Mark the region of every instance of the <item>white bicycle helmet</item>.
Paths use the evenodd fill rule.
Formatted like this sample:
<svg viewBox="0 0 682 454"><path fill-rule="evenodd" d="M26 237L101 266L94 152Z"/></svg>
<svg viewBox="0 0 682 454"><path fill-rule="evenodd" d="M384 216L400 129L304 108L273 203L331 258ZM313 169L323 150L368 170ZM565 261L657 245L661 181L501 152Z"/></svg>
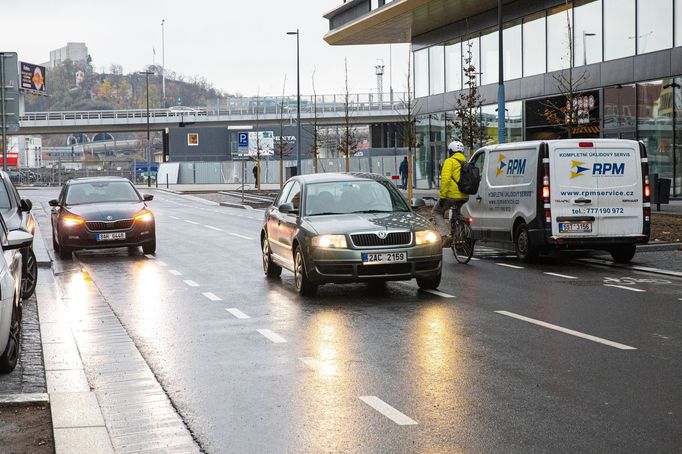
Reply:
<svg viewBox="0 0 682 454"><path fill-rule="evenodd" d="M448 146L448 151L451 153L460 152L464 153L464 146L462 142L458 141L452 141Z"/></svg>

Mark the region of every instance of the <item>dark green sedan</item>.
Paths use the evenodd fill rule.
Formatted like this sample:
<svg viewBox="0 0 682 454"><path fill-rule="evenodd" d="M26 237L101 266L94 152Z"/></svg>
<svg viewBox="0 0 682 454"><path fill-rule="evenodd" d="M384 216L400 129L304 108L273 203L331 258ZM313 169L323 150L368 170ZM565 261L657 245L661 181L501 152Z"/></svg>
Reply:
<svg viewBox="0 0 682 454"><path fill-rule="evenodd" d="M286 183L272 206L267 209L261 235L264 275L272 278L279 277L283 267L294 273L296 290L303 295L314 295L319 285L327 283L378 282L416 279L421 289L436 289L440 283L442 263L442 241L439 233L431 223L415 213L391 181L379 175L326 173L293 177Z"/></svg>

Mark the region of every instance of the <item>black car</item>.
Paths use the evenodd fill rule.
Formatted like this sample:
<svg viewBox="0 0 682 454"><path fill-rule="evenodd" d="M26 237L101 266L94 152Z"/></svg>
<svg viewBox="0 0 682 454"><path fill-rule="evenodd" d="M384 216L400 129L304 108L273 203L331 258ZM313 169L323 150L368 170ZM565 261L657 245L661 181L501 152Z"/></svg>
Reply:
<svg viewBox="0 0 682 454"><path fill-rule="evenodd" d="M155 221L154 216L146 203L153 199L152 195L141 195L129 180L121 177L97 177L95 178L79 178L68 181L63 187L58 199L49 201L52 208L51 219L53 238L53 247L62 259L70 259L73 251L81 249L91 249L141 246L145 254L154 254L156 250Z"/></svg>
<svg viewBox="0 0 682 454"><path fill-rule="evenodd" d="M9 173L0 171L0 213L4 219L8 231L19 230L35 235L35 222L31 213L32 205L31 201L27 199L22 199L12 181ZM21 294L22 298L28 298L33 295L37 281L38 269L32 242L31 245L20 249L22 257L22 290Z"/></svg>

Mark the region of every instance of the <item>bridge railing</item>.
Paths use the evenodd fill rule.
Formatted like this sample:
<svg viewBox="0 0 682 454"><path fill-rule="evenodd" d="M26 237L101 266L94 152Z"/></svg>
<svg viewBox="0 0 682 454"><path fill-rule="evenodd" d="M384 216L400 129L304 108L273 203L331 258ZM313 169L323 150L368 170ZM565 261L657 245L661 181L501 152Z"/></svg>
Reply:
<svg viewBox="0 0 682 454"><path fill-rule="evenodd" d="M188 119L211 116L229 117L246 116L280 116L295 118L297 106L297 99L294 95L285 97L233 97L208 101L206 107L191 107L179 106L168 108L149 110L149 118ZM370 93L346 95L342 94L310 96L301 96L301 113L310 117L316 112L321 115L344 114L347 106L350 115L366 112L385 112L389 114L402 111L405 94L393 92L381 95ZM128 109L122 110L35 112L28 112L20 117L20 121L68 121L126 119L143 119L147 117L147 109Z"/></svg>

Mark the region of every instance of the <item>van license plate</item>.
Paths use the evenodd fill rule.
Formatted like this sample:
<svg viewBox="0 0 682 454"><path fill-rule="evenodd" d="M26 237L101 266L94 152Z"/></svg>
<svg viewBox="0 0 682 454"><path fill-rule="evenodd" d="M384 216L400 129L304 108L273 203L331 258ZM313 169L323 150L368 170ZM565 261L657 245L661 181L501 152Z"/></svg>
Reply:
<svg viewBox="0 0 682 454"><path fill-rule="evenodd" d="M362 260L364 265L380 264L391 263L403 263L407 262L407 252L387 252L385 253L362 253Z"/></svg>
<svg viewBox="0 0 682 454"><path fill-rule="evenodd" d="M578 223L559 223L559 233L592 233L592 222L580 222Z"/></svg>
<svg viewBox="0 0 682 454"><path fill-rule="evenodd" d="M126 238L126 233L124 232L118 232L114 233L103 233L97 234L97 238L96 236L97 241L102 241L121 240L125 240Z"/></svg>

